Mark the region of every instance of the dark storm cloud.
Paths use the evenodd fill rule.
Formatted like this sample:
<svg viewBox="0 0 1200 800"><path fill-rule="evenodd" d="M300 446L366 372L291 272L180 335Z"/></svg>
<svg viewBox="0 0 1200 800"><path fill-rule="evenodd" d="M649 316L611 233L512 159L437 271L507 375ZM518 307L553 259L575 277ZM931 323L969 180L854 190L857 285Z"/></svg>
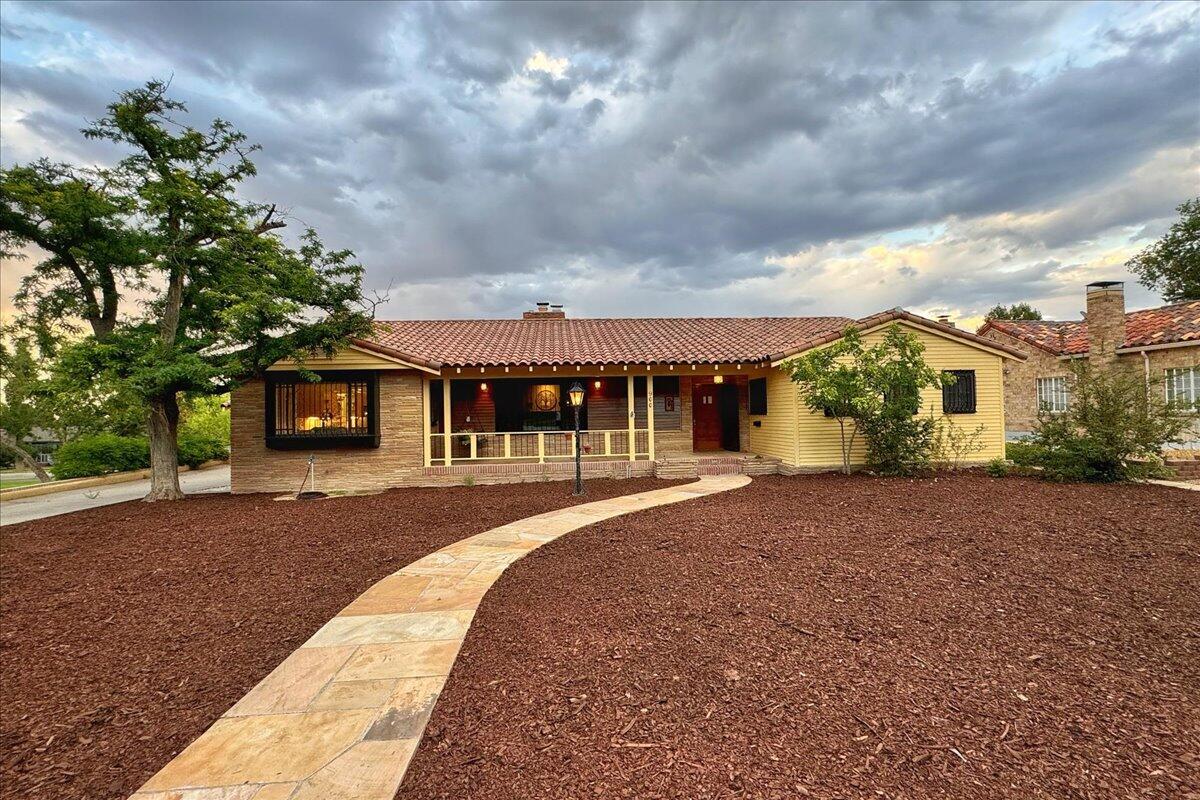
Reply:
<svg viewBox="0 0 1200 800"><path fill-rule="evenodd" d="M133 77L98 59L85 67L4 62L3 88L32 137L67 138L79 119L98 116L114 89L174 73L176 94L189 101L196 123L220 114L264 144L253 194L289 205L298 219L318 226L332 244L356 248L378 283L418 284L467 276L480 280L471 302L483 308L531 285L567 288L605 270L655 292L681 285L716 288L780 274L767 257L917 226L1066 207L1082 196L1106 193L1170 148L1195 148L1200 134L1196 89L1200 66L1195 14L1176 14L1171 23L1089 24L1068 4L492 3L474 4L100 3L21 4L43 26L66 19L137 53L153 72ZM1035 230L1022 223L986 232L1021 246L1069 246L1119 225L1147 224L1167 207L1160 179L1156 191L1132 191L1107 214L1074 208ZM986 285L966 274L951 293L1038 289L1069 263L1043 257ZM931 291L921 270L906 265L888 279L899 297L927 297ZM45 40L27 20L13 36ZM529 60L544 53L544 70Z"/></svg>

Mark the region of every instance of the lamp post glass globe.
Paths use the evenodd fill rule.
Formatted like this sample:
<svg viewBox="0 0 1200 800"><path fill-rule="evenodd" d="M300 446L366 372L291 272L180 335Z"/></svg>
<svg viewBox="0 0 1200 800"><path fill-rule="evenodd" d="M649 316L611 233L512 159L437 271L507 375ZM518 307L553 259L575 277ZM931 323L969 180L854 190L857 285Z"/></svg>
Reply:
<svg viewBox="0 0 1200 800"><path fill-rule="evenodd" d="M574 494L578 496L584 494L581 466L581 435L580 410L584 401L585 391L583 387L579 382L575 382L568 391L569 401L574 410L575 438L575 479Z"/></svg>

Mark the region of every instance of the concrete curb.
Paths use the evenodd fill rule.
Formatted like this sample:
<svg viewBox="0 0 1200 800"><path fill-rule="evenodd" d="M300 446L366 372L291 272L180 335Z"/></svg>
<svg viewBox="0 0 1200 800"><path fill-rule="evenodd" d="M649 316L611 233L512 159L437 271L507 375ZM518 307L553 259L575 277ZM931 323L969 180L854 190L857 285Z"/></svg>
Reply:
<svg viewBox="0 0 1200 800"><path fill-rule="evenodd" d="M117 484L150 478L150 468L86 478L70 479L14 488L0 491L0 500L13 500L79 489ZM213 460L202 464L195 470L205 470L226 465L227 461ZM179 472L193 471L191 467L181 466Z"/></svg>

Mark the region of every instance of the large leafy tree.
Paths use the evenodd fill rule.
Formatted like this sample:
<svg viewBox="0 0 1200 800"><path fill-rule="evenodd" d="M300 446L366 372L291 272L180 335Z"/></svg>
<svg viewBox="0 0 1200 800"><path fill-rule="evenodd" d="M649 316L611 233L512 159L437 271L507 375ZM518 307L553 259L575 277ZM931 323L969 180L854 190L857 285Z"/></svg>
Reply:
<svg viewBox="0 0 1200 800"><path fill-rule="evenodd" d="M27 449L23 441L39 423L39 410L43 380L28 342L24 340L18 340L9 346L0 341L0 381L3 391L0 401L0 448L13 456L36 475L40 481L50 480L50 476Z"/></svg>
<svg viewBox="0 0 1200 800"><path fill-rule="evenodd" d="M1007 306L998 303L986 315L986 319L1015 320L1043 320L1043 314L1027 302L1020 302Z"/></svg>
<svg viewBox="0 0 1200 800"><path fill-rule="evenodd" d="M1126 265L1146 287L1160 292L1166 301L1173 303L1200 299L1200 196L1186 201L1177 207L1180 218L1163 237L1130 260Z"/></svg>
<svg viewBox="0 0 1200 800"><path fill-rule="evenodd" d="M250 202L238 194L239 185L256 173L250 156L257 148L229 123L218 118L204 131L185 124L186 106L168 96L166 84L154 80L142 88L122 92L101 119L83 131L85 137L113 142L130 153L111 169L75 169L42 163L5 170L0 177L0 225L5 250L35 244L50 254L23 283L17 298L22 314L19 321L48 337L54 320L74 315L92 327L90 335L70 342L63 355L77 375L97 375L135 394L145 406L151 446L152 487L147 500L180 498L176 444L182 395L215 395L257 375L278 359L331 352L348 338L365 332L371 323L361 293L362 269L349 250L328 251L313 230L304 231L299 248L288 247L276 232L287 224L276 206Z"/></svg>

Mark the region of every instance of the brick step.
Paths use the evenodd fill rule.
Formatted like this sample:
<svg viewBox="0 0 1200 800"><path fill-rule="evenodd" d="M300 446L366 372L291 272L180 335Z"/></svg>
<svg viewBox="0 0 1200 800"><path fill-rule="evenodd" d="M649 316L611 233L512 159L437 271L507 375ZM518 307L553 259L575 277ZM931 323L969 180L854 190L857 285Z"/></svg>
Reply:
<svg viewBox="0 0 1200 800"><path fill-rule="evenodd" d="M778 458L736 454L708 455L687 455L669 456L657 461L655 475L665 479L679 479L692 478L704 475L766 475L778 473L781 462Z"/></svg>

